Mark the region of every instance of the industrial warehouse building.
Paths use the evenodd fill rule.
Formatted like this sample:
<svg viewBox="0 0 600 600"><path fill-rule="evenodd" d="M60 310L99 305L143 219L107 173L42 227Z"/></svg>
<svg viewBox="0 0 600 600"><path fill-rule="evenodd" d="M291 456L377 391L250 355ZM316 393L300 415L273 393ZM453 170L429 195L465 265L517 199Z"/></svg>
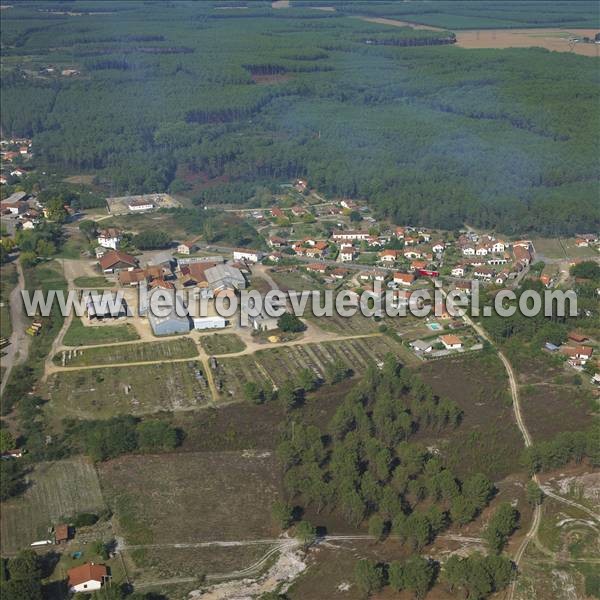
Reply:
<svg viewBox="0 0 600 600"><path fill-rule="evenodd" d="M183 333L187 333L193 328L193 323L187 312L187 308L179 295L174 294L175 303L170 309L169 313L165 316L158 316L145 307L147 316L154 335L158 336L173 335ZM153 295L159 292L159 288L155 288L148 293L149 302Z"/></svg>

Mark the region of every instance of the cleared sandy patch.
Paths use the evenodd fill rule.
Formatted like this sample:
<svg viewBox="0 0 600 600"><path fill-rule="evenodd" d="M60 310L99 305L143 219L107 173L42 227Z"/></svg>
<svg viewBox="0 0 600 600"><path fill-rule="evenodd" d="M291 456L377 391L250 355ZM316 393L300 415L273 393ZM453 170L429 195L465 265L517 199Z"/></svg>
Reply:
<svg viewBox="0 0 600 600"><path fill-rule="evenodd" d="M400 20L378 17L356 17L362 20L375 23L400 27L410 27L417 30L445 31L444 29L432 26L424 25L419 24Z"/></svg>
<svg viewBox="0 0 600 600"><path fill-rule="evenodd" d="M516 29L456 31L457 45L464 48L503 48L526 47L542 47L553 51L572 52L582 55L600 57L600 44L588 43L570 43L569 40L574 37L582 38L587 37L593 38L598 30L584 29L567 30L547 28L549 29Z"/></svg>

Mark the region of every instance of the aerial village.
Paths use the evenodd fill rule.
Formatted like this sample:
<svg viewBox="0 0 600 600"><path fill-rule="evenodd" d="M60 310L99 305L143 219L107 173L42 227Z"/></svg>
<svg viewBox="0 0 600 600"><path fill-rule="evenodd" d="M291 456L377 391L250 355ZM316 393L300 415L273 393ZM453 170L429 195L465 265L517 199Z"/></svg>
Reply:
<svg viewBox="0 0 600 600"><path fill-rule="evenodd" d="M340 369L345 373L363 373L373 362L381 368L390 352L412 366L485 350L488 339L477 324L446 312L424 318L337 317L320 319L306 315L291 328L264 312L248 319L249 326L242 327L236 317L228 319L218 314L214 306L217 298L239 296L243 290L269 291L344 290L357 296L363 292L391 291L395 307L407 306L413 293L441 282L446 290L457 289L469 295L475 280L488 292L517 287L525 279L537 280L547 289L567 288L573 281L568 269L584 260L598 260L599 235L582 232L570 241L569 254L560 259L549 257L546 248L533 239L516 239L467 227L455 232L409 224L397 225L376 216L366 202L344 198L327 200L301 180L286 185L265 207L217 206L220 210L256 231L261 242L254 247L232 247L208 241L201 235L182 237L174 234L163 248L141 249L135 245L136 233L156 226L171 233L164 219L170 209L186 206L186 198L167 193L107 197L101 209L89 210L64 204L60 227L66 238L79 240L75 254L56 258L38 255L35 261L59 263L69 288L88 298L84 317L65 322L45 360L42 381L54 410L68 416L118 410L136 415L159 410L191 410L246 398L258 403L292 379L308 372L316 382L335 381ZM27 543L36 549L52 545L64 556L59 570L71 592L90 592L109 585L121 554L106 546L91 552L87 540L89 524L82 521L82 528L56 519L42 523L48 533ZM3 247L14 253L26 233L56 222L54 213L36 190L21 184L32 173L23 167L11 168L11 161L30 162L31 146L27 139L2 143L4 189L10 189L0 202ZM566 369L586 377L585 384L600 396L599 341L575 329L562 344L548 338L541 351L563 363ZM177 309L160 318L147 308L155 293L192 290L207 302L208 314L194 315L177 295ZM37 315L27 323L26 336L42 336L47 320ZM114 383L106 386L93 361L105 366L114 365ZM2 459L21 459L25 450L19 448L2 453ZM1 338L3 357L12 351L10 339ZM102 302L105 292L115 297L120 292L121 303ZM109 337L116 328L123 328L124 337ZM93 223L84 237L80 224Z"/></svg>
<svg viewBox="0 0 600 600"><path fill-rule="evenodd" d="M266 290L276 287L284 291L321 290L347 290L358 295L365 291L392 291L393 307L408 306L412 293L423 288L433 289L433 281L443 281L447 288L471 294L472 279L491 289L515 288L524 277L537 277L547 289L562 284L567 273L552 264L540 271L531 268L538 258L532 239L513 239L468 228L458 231L435 230L410 224L398 226L376 218L366 203L350 199L326 200L301 180L282 186L282 193L268 207L250 208L226 207L227 212L252 226L265 239L261 248L233 248L206 243L200 236L172 241L168 249L141 252L131 244L131 233L117 226L102 226L112 218L153 213L182 205L180 201L166 193L107 198L104 216L100 217L87 257L94 261L91 274L102 275L113 288L122 290L124 300L120 307L104 303L99 311L98 290L88 291L88 325L121 318L141 323L154 336L169 336L207 330L228 330L237 324L215 313L213 301L221 295L231 296L253 286L254 279L271 281ZM455 353L482 349L483 341L461 318L452 318L445 309L440 316L426 318L416 337L409 335L401 340L419 360L439 358ZM26 191L15 191L1 202L3 234L13 237L16 231L32 229L50 216L46 207ZM158 290L197 290L200 297L208 301L209 314L201 316L186 314L186 306L160 319L139 304L138 288L146 287L148 302ZM254 335L256 340L285 341L276 318L265 314L249 317L250 331L236 331L244 336ZM575 368L582 368L593 354L593 346L585 346L582 339L577 347L567 343L560 348L548 342L545 351L562 353ZM6 140L1 142L3 159L9 163L18 158L21 162L31 155L30 140ZM582 233L574 239L575 246L597 254L600 244L597 234ZM65 205L69 220L75 223L87 217ZM14 178L26 172L8 167L7 175ZM41 324L34 323L34 336Z"/></svg>

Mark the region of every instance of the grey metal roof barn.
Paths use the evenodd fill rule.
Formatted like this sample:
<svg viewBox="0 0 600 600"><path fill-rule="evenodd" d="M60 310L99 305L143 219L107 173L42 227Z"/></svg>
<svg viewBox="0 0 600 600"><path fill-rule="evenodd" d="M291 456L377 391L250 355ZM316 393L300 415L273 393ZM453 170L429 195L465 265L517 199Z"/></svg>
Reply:
<svg viewBox="0 0 600 600"><path fill-rule="evenodd" d="M224 265L217 265L206 270L204 274L209 285L214 291L227 288L236 290L245 289L246 281L244 276L239 269L231 266L222 264Z"/></svg>
<svg viewBox="0 0 600 600"><path fill-rule="evenodd" d="M157 316L149 308L147 311L147 316L153 332L155 336L171 335L188 332L193 328L193 323L187 312L187 308L179 295L175 295L175 303L170 309L169 313L165 316ZM155 288L148 293L149 302L155 293L159 293L159 288Z"/></svg>

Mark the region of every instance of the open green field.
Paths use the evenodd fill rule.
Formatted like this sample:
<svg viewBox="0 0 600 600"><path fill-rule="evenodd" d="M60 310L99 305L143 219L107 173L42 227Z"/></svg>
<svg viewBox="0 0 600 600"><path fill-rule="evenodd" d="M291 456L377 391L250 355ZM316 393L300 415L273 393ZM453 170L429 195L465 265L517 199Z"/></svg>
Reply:
<svg viewBox="0 0 600 600"><path fill-rule="evenodd" d="M599 257L598 251L590 247L577 247L575 243L575 238L537 238L532 240L536 253L550 259L569 259L588 258Z"/></svg>
<svg viewBox="0 0 600 600"><path fill-rule="evenodd" d="M137 343L113 346L97 347L86 349L62 351L53 358L55 364L69 367L140 362L187 358L192 358L198 355L197 348L193 341L187 338L159 342Z"/></svg>
<svg viewBox="0 0 600 600"><path fill-rule="evenodd" d="M586 429L591 422L592 415L595 406L597 411L598 404L592 397L591 391L584 386L573 385L567 378L559 378L559 384L548 381L537 384L526 385L521 387L521 405L524 417L534 441L539 441L553 439L556 434L565 431L578 431ZM581 378L590 376L582 373Z"/></svg>
<svg viewBox="0 0 600 600"><path fill-rule="evenodd" d="M21 497L4 502L0 518L2 535L1 546L3 555L14 553L23 548L27 548L34 541L52 538L48 530L53 525L58 523L64 518L79 512L93 512L103 510L104 504L97 475L93 464L80 458L48 463L38 463L29 476L30 486Z"/></svg>
<svg viewBox="0 0 600 600"><path fill-rule="evenodd" d="M323 290L325 287L318 278L303 270L297 270L293 269L290 271L271 271L271 276L281 290L284 291Z"/></svg>
<svg viewBox="0 0 600 600"><path fill-rule="evenodd" d="M201 548L182 549L175 552L168 545L160 549L160 544L197 543L220 540L226 541L271 538L277 534L271 519L270 505L279 496L277 460L272 453L226 452L185 453L122 457L98 466L102 487L109 505L116 515L117 535L122 536L128 545L159 544L157 549L136 548L129 552L138 568L151 568L152 572L172 576L176 573L220 572L248 566L258 558L254 550L249 555L247 549L235 549L214 553ZM226 559L224 564L219 566L220 558Z"/></svg>
<svg viewBox="0 0 600 600"><path fill-rule="evenodd" d="M73 283L78 287L95 289L93 288L111 287L114 285L103 276L82 276L74 279Z"/></svg>
<svg viewBox="0 0 600 600"><path fill-rule="evenodd" d="M46 406L49 415L56 419L70 417L87 419L94 418L108 418L115 415L124 414L138 415L152 413L163 410L167 411L190 410L207 404L210 400L210 393L202 376L202 366L196 361L191 360L186 362L171 362L131 367L104 367L60 372L52 375L47 384L50 401Z"/></svg>
<svg viewBox="0 0 600 600"><path fill-rule="evenodd" d="M138 233L142 231L154 229L162 229L168 232L174 239L183 238L187 238L188 234L185 228L175 215L167 213L161 213L152 212L144 214L129 214L116 216L112 216L108 219L102 221L102 227L116 227L123 230Z"/></svg>
<svg viewBox="0 0 600 600"><path fill-rule="evenodd" d="M12 331L10 316L9 296L17 281L16 265L9 263L0 268L0 337L9 338Z"/></svg>
<svg viewBox="0 0 600 600"><path fill-rule="evenodd" d="M74 346L97 345L111 343L133 341L139 339L139 335L133 326L129 323L120 325L111 325L85 326L80 318L74 318L63 339L63 344L67 346Z"/></svg>
<svg viewBox="0 0 600 600"><path fill-rule="evenodd" d="M387 336L375 335L371 337L343 340L334 342L314 343L283 346L258 351L251 355L219 359L214 379L222 386L222 392L236 399L241 398L244 384L249 381L253 381L262 383L267 382L277 387L287 381L295 379L302 369L309 368L319 379L326 379L327 366L340 359L356 374L362 373L369 363L381 361L389 353L398 354L402 347Z"/></svg>
<svg viewBox="0 0 600 600"><path fill-rule="evenodd" d="M207 354L212 355L230 354L239 352L245 349L246 345L238 335L226 333L217 333L209 335L203 336L200 339L200 344Z"/></svg>

